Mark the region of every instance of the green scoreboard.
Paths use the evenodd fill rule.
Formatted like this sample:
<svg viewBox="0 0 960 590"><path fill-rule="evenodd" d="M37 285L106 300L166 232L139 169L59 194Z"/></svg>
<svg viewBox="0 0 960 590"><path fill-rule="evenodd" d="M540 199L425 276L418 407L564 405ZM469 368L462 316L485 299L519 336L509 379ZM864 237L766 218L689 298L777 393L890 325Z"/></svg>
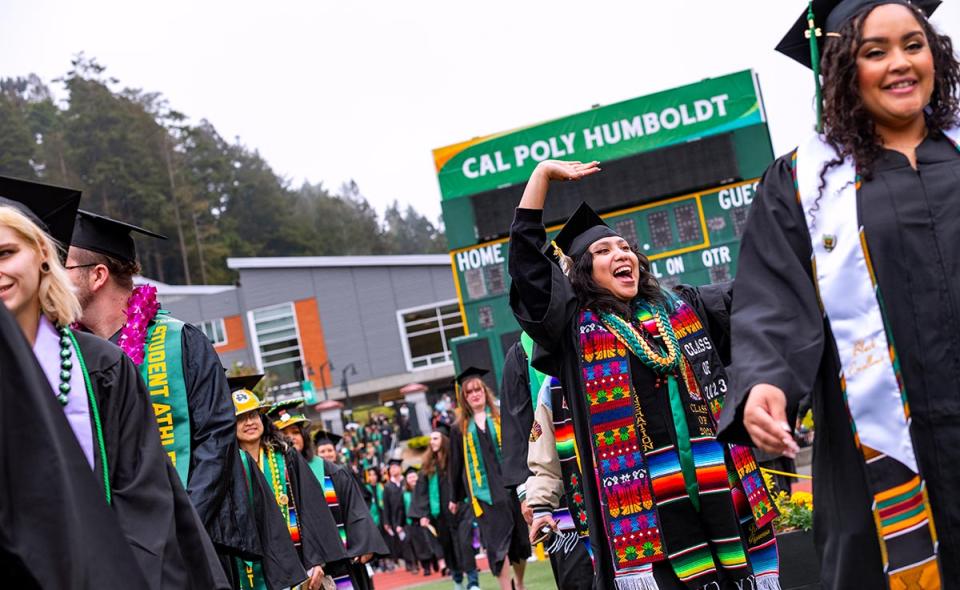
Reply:
<svg viewBox="0 0 960 590"><path fill-rule="evenodd" d="M457 367L472 365L493 369L489 382L498 381L505 351L519 338L519 328L509 307L508 242L509 227L527 179L538 162L547 159L600 160L603 171L580 182L553 184L543 216L551 237L582 200L591 204L607 222L650 259L652 270L663 285L702 284L730 279L735 274L739 240L761 173L774 160L757 78L753 71L742 71L523 128L479 138L434 150L447 236L451 247L451 263L467 335L451 342Z"/></svg>

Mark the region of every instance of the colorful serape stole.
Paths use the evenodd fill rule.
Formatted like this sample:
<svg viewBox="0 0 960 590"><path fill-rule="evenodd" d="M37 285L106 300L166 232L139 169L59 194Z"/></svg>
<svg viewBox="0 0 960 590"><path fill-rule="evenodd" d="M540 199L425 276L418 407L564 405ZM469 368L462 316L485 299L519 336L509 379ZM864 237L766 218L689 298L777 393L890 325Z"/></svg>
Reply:
<svg viewBox="0 0 960 590"><path fill-rule="evenodd" d="M855 441L864 459L867 484L873 496L872 509L889 588L939 589L941 585L938 542L932 511L910 432L911 419L907 392L900 369L900 359L886 317L883 301L871 259L865 229L859 222L858 193L861 181L852 157L822 173L824 162L834 159L833 148L816 135L796 150L793 166L798 202L803 208L812 246L811 262L821 308L831 331L841 367L839 382ZM944 131L955 146L960 138L960 127Z"/></svg>
<svg viewBox="0 0 960 590"><path fill-rule="evenodd" d="M353 590L354 588L350 575L344 575L333 578L336 590Z"/></svg>
<svg viewBox="0 0 960 590"><path fill-rule="evenodd" d="M330 476L324 476L323 481L323 489L326 502L332 513L337 526L339 536L344 547L347 548L347 538L344 521L333 482Z"/></svg>
<svg viewBox="0 0 960 590"><path fill-rule="evenodd" d="M733 580L743 581L752 578L748 551L757 548L743 541L723 445L715 439L715 419L701 391L726 389L721 365L699 320L687 304L672 298L673 313L667 319L665 310L642 309L636 320L647 334L657 338L661 324L666 331L660 342L671 339L671 348L679 352L656 360L639 340L646 337L621 320L614 328L589 311L582 312L579 325L582 370L590 416L604 524L614 558L615 579L619 588L653 587L652 563L666 558L677 575L691 590L717 581L719 567ZM647 423L643 403L658 403L656 395L668 394L677 444L671 444L665 430ZM634 393L629 352L633 352L658 378L650 380L651 392ZM758 588L780 588L775 569L755 581ZM695 338L693 345L680 348L688 338ZM719 410L722 398L712 404ZM696 369L689 368L694 360L699 364ZM762 501L762 493L753 494Z"/></svg>
<svg viewBox="0 0 960 590"><path fill-rule="evenodd" d="M493 504L487 473L483 457L479 450L480 442L479 438L480 434L475 421L471 419L468 426L468 432L463 435L464 456L466 460L466 468L468 485L475 514L478 518L484 513L479 501L483 501L489 505ZM497 460L501 461L501 439L499 418L494 421L488 414L486 425L486 431L492 436Z"/></svg>

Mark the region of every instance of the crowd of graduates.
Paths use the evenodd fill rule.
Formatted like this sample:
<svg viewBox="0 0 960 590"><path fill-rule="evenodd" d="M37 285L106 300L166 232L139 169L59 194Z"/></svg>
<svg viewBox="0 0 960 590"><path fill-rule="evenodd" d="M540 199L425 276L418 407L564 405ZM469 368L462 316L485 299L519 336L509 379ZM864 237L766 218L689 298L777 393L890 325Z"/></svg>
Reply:
<svg viewBox="0 0 960 590"><path fill-rule="evenodd" d="M437 407L424 456L397 452L397 441L419 434L409 411L401 411L395 427L379 417L340 436L312 426L298 400L267 405L252 391L261 375L228 378L205 334L161 310L154 288L133 283L139 269L132 233L161 238L148 230L78 209L82 195L74 190L0 177L0 544L0 568L5 584L16 588L287 589L371 589L374 570L447 571L457 589L478 587L477 550L481 544L501 590L521 590L532 545L545 542L558 588L582 590L780 590L774 505L751 447L793 458L796 409L808 399L817 428L813 472L821 582L826 588L955 588L960 580L960 504L956 503L960 365L960 206L960 68L950 40L929 24L937 0L814 0L777 49L813 69L823 88L822 130L772 164L762 179L742 238L736 283L666 289L656 280L647 258L584 202L550 241L542 219L550 184L599 175L599 163L546 160L535 166L510 227L511 308L524 333L507 354L500 384L487 368L463 367L456 378L456 398Z"/></svg>

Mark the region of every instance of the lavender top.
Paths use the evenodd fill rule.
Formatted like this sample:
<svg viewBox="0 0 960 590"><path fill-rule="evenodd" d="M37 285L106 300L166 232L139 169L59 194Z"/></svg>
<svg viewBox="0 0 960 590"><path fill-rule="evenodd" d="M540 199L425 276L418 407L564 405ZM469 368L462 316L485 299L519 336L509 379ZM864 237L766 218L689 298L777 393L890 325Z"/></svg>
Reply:
<svg viewBox="0 0 960 590"><path fill-rule="evenodd" d="M87 390L76 351L70 346L72 366L70 383L71 390L68 396L68 402L64 409L66 417L91 468L94 469L94 445ZM33 350L55 395L59 392L61 364L60 349L60 335L52 323L45 316L41 318Z"/></svg>

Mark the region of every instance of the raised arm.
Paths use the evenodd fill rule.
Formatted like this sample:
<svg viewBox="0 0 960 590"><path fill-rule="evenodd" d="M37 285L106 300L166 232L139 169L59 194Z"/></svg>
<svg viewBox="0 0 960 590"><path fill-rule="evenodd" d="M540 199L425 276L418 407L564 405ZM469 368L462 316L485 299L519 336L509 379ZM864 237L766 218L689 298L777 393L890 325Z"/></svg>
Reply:
<svg viewBox="0 0 960 590"><path fill-rule="evenodd" d="M516 318L526 332L548 352L554 353L569 319L576 308L576 300L569 282L559 267L543 251L546 244L546 234L542 218L542 211L550 182L565 180L574 181L593 174L600 170L596 162L586 163L549 160L539 164L528 182L515 215L511 230L509 264L511 279L510 303Z"/></svg>

